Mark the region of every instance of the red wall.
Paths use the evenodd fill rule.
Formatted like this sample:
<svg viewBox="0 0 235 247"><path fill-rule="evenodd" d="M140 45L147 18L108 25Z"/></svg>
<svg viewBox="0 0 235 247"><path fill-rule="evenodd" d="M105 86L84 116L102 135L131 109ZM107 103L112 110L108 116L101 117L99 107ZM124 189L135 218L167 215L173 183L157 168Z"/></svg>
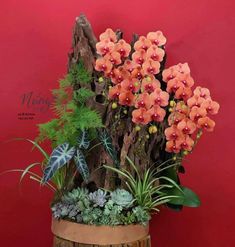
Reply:
<svg viewBox="0 0 235 247"><path fill-rule="evenodd" d="M229 247L234 246L234 215L235 201L234 190L235 184L234 175L235 169L234 162L235 158L234 143L235 134L234 123L234 92L234 40L235 36L234 13L235 2L231 0L166 0L162 1L152 0L119 1L97 0L69 0L29 0L6 0L1 2L0 13L0 80L1 138L0 149L1 155L0 172L9 169L24 167L34 161L39 160L40 156L37 152L30 152L31 146L20 142L3 142L15 137L25 137L34 138L36 134L35 124L49 119L51 115L50 111L40 112L37 105L21 106L22 94L33 91L35 98L39 93L44 97L50 97L50 90L56 86L57 79L62 76L66 69L67 53L70 47L71 39L71 32L75 17L81 12L85 13L91 22L97 35L108 27L121 28L129 39L133 31L143 35L152 30L161 29L167 37L168 65L188 61L191 67L193 77L198 83L211 89L212 96L221 103L221 112L216 118L217 125L214 133L203 135L202 139L192 155L188 156L188 161L184 163L188 173L181 178L184 184L194 189L201 196L202 206L198 209L185 208L181 213L172 212L167 209L163 209L160 215L155 217L151 224L152 246L167 247L173 246L190 247L208 246L213 247ZM0 232L1 246L8 247L18 246L27 247L50 247L52 239L50 231L50 215L49 204L52 193L45 188L39 189L37 183L26 180L20 189L18 185L19 174L8 174L0 177ZM19 120L17 114L23 112L35 112L34 120Z"/></svg>

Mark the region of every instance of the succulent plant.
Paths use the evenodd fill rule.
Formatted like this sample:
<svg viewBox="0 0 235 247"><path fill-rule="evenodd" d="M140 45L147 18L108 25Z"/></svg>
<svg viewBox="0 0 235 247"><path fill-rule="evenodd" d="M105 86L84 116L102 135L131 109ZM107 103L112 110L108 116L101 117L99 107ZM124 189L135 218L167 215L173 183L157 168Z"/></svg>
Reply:
<svg viewBox="0 0 235 247"><path fill-rule="evenodd" d="M68 203L75 203L79 201L83 201L84 199L88 199L88 190L85 188L75 188L77 189L73 189L70 193L69 191L66 195L63 196L62 201Z"/></svg>
<svg viewBox="0 0 235 247"><path fill-rule="evenodd" d="M150 219L151 218L149 213L140 206L138 206L134 208L133 207L132 211L134 214L136 218L136 221L143 224L146 224Z"/></svg>
<svg viewBox="0 0 235 247"><path fill-rule="evenodd" d="M133 202L133 196L127 191L123 189L118 189L112 192L111 193L111 198L114 203L118 205L123 207L128 208L131 206L132 206Z"/></svg>
<svg viewBox="0 0 235 247"><path fill-rule="evenodd" d="M78 215L80 211L77 205L75 204L69 204L61 202L60 202L56 204L51 208L53 216L53 217L57 219L65 218L69 217L68 218L75 220L77 215Z"/></svg>
<svg viewBox="0 0 235 247"><path fill-rule="evenodd" d="M94 192L89 194L89 198L91 202L92 202L94 207L100 206L98 207L103 207L107 200L106 201L107 193L107 192L103 190L99 189L98 190Z"/></svg>

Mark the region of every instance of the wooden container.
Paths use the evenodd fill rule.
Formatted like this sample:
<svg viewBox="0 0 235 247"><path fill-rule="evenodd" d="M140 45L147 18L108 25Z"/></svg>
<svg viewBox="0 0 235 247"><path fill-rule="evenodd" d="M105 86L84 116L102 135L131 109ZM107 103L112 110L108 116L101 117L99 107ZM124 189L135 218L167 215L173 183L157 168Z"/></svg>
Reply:
<svg viewBox="0 0 235 247"><path fill-rule="evenodd" d="M99 246L124 246L122 245L128 246L139 247L137 246L146 247L150 247L151 243L150 242L149 229L148 225L146 226L140 225L114 226L100 226L80 224L68 221L62 220L58 220L52 219L52 231L55 236L54 239L54 243L53 247L81 247L88 246L86 247L94 246L98 247Z"/></svg>

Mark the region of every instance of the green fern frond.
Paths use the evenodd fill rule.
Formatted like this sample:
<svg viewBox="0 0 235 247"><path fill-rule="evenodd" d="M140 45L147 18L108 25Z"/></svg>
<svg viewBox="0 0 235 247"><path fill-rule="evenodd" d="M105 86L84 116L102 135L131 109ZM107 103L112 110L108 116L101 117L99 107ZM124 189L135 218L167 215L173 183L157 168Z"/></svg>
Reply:
<svg viewBox="0 0 235 247"><path fill-rule="evenodd" d="M95 95L94 92L89 89L85 88L81 88L79 89L75 91L74 90L73 96L74 100L79 103L81 104L85 104L86 101L91 97Z"/></svg>
<svg viewBox="0 0 235 247"><path fill-rule="evenodd" d="M92 81L92 77L91 73L88 72L85 67L83 62L80 60L78 63L73 65L72 68L69 73L72 77L73 84L74 83L78 82L82 85L86 84Z"/></svg>

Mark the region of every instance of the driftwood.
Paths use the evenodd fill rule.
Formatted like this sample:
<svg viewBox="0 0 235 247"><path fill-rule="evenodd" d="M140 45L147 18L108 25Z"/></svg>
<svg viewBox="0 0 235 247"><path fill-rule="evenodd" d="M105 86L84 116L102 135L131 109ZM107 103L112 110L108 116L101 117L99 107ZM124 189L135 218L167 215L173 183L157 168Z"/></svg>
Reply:
<svg viewBox="0 0 235 247"><path fill-rule="evenodd" d="M94 63L97 56L95 48L97 40L87 19L84 15L80 15L77 19L73 31L72 44L72 48L68 56L68 72L81 58L87 70L91 72L93 76L93 80L88 87L95 92L96 96L88 102L89 106L99 111L102 117L104 123L113 140L113 144L117 151L121 167L129 169L131 173L135 173L126 162L126 155L130 158L143 173L143 170L157 162L161 164L161 161L166 159L166 154L163 149L165 141L164 136L160 130L158 135L149 135L148 130L145 126L139 131L135 131L135 126L131 120L131 113L133 109L129 108L125 108L125 112L118 107L117 109L113 110L111 106L112 102L107 102L102 94L105 90L105 82L103 83L98 82L98 78L100 75L94 69ZM104 164L112 165L113 161L100 145L89 154L88 162L91 173L92 171L91 182L94 187L114 188L114 175L104 169L98 169ZM116 31L118 38L122 38L122 32L119 30ZM135 34L133 37L132 46L139 37ZM77 87L81 87L78 81L77 83Z"/></svg>

